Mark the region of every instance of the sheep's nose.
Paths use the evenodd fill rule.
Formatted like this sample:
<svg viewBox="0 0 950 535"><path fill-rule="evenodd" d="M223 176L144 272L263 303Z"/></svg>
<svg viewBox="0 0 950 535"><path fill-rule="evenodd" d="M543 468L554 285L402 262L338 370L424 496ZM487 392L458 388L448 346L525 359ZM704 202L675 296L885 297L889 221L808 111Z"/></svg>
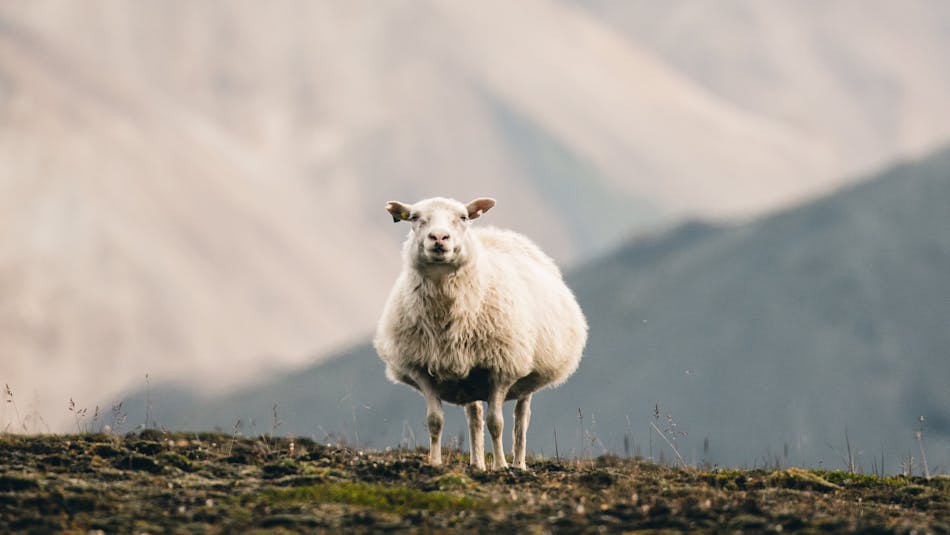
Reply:
<svg viewBox="0 0 950 535"><path fill-rule="evenodd" d="M428 236L428 238L438 243L441 243L450 239L450 234L447 232L442 232L432 231Z"/></svg>

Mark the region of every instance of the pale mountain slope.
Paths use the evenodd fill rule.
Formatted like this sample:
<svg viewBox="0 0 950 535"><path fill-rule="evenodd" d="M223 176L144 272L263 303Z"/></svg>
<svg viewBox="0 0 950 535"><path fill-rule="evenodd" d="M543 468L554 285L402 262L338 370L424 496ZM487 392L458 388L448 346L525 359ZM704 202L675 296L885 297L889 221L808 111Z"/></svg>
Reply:
<svg viewBox="0 0 950 535"><path fill-rule="evenodd" d="M0 70L3 82L0 118L0 338L3 342L3 380L25 395L35 388L47 419L54 422L70 396L84 400L142 381L147 372L154 378L197 374L209 389L236 380L234 368L250 374L266 365L295 362L316 350L333 348L353 335L352 323L368 324L374 315L368 296L386 291L370 267L381 260L380 246L368 236L365 247L341 256L334 251L351 249L348 236L328 231L326 221L341 220L340 210L332 206L315 215L278 181L269 181L241 162L240 147L228 147L212 129L147 95L146 88L106 84L103 76L59 55L33 34L7 24L0 30Z"/></svg>
<svg viewBox="0 0 950 535"><path fill-rule="evenodd" d="M824 189L897 158L918 156L929 152L950 138L950 101L944 97L950 92L950 4L937 0L914 0L906 2L875 0L760 2L753 0L730 0L721 2L572 0L566 3L588 7L601 20L687 77L741 109L782 124L824 148L827 178L814 184Z"/></svg>
<svg viewBox="0 0 950 535"><path fill-rule="evenodd" d="M88 8L65 4L20 7L14 15L106 71L139 80L197 115L206 117L236 139L273 179L288 183L317 206L333 204L347 212L346 225L356 225L361 236L376 232L386 215L379 209L389 198L410 201L437 194L465 198L490 194L519 209L520 215L500 213L498 224L517 226L541 239L553 254L568 259L583 245L565 240L567 224L538 196L538 185L522 173L498 133L490 104L463 67L453 64L440 40L452 41L433 17L406 4L285 2L232 4L96 2L99 17L77 16ZM404 229L384 230L388 241L397 243Z"/></svg>
<svg viewBox="0 0 950 535"><path fill-rule="evenodd" d="M591 159L620 187L677 212L736 214L767 208L795 197L813 181L822 181L824 163L818 146L768 118L746 113L701 88L618 35L606 29L604 24L586 13L555 2L535 0L512 4L504 1L482 3L483 9L469 10L461 4L439 3L459 40L460 53L488 87Z"/></svg>
<svg viewBox="0 0 950 535"><path fill-rule="evenodd" d="M498 101L551 134L579 157L592 163L613 190L648 200L668 210L726 214L745 213L784 202L828 177L821 147L776 121L741 110L668 68L587 12L555 1L483 2L476 10L465 4L429 2L407 4L275 2L265 6L170 3L97 3L110 17L73 17L64 15L52 24L45 14L30 17L37 26L62 28L60 40L113 70L132 72L211 117L254 144L275 168L328 183L337 203L355 203L368 188L396 194L437 180L444 189L471 192L470 184L527 187L506 146L498 143L497 127L486 114L484 99ZM532 200L533 190L518 192L513 199L535 214L555 215ZM354 182L343 189L341 178Z"/></svg>

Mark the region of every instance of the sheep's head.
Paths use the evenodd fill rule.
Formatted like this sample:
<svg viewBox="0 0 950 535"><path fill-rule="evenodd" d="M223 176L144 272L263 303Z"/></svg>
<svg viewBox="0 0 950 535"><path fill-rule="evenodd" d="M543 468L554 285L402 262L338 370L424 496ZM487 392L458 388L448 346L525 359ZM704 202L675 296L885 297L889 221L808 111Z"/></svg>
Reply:
<svg viewBox="0 0 950 535"><path fill-rule="evenodd" d="M467 231L471 222L495 205L495 200L488 198L475 199L466 205L453 199L439 198L429 198L410 205L391 200L386 206L387 211L392 215L394 222L407 221L412 225L407 243L409 258L419 268L458 267L467 261L471 253Z"/></svg>

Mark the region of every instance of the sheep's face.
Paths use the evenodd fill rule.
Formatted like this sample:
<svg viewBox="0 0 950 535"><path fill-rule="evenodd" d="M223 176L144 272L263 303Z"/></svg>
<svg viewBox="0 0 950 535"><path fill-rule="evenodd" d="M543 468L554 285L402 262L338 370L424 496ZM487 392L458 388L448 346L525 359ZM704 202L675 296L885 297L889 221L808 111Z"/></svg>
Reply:
<svg viewBox="0 0 950 535"><path fill-rule="evenodd" d="M394 222L407 221L412 225L408 240L410 257L416 266L424 268L443 266L448 267L457 267L465 263L470 255L467 231L471 220L478 218L496 203L493 199L479 198L466 205L452 199L438 198L431 198L409 205L394 201L387 203L386 209L392 215Z"/></svg>

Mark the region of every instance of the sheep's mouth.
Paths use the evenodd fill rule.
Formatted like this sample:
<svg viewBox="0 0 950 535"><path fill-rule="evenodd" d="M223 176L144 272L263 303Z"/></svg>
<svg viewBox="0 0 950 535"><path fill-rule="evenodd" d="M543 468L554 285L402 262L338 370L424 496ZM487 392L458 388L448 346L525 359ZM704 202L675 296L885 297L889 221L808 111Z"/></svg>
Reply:
<svg viewBox="0 0 950 535"><path fill-rule="evenodd" d="M433 263L447 263L451 261L451 257L448 253L448 251L429 251L429 256L428 260Z"/></svg>
<svg viewBox="0 0 950 535"><path fill-rule="evenodd" d="M426 250L425 258L428 263L437 264L446 264L453 263L455 256L453 250L441 248L431 248Z"/></svg>

